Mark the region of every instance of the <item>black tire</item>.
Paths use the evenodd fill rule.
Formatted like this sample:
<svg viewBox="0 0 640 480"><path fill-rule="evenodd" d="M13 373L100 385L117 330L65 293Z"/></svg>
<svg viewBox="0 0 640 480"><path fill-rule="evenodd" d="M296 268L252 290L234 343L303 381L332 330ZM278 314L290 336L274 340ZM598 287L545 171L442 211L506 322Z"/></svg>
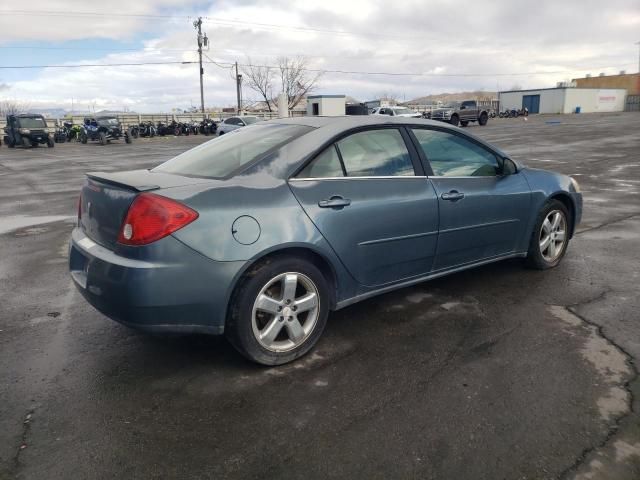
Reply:
<svg viewBox="0 0 640 480"><path fill-rule="evenodd" d="M460 121L460 125L463 127L467 127L469 123L469 121L465 121L467 120L464 121Z"/></svg>
<svg viewBox="0 0 640 480"><path fill-rule="evenodd" d="M99 132L99 141L100 145L106 145L107 143L107 136L105 132Z"/></svg>
<svg viewBox="0 0 640 480"><path fill-rule="evenodd" d="M459 122L459 118L458 115L453 115L450 119L449 123L454 126L458 126Z"/></svg>
<svg viewBox="0 0 640 480"><path fill-rule="evenodd" d="M32 144L29 138L27 137L23 137L22 140L22 145L26 148L31 148L32 146Z"/></svg>
<svg viewBox="0 0 640 480"><path fill-rule="evenodd" d="M534 229L531 236L526 261L527 266L534 269L543 270L555 267L559 264L566 253L568 246L572 223L572 219L570 213L562 202L553 199L546 202L540 211L536 220ZM559 253L551 262L543 256L540 246L540 240L542 233L542 225L549 214L554 211L559 211L563 215L565 226L564 232L565 237Z"/></svg>
<svg viewBox="0 0 640 480"><path fill-rule="evenodd" d="M53 148L55 145L54 141L50 138L47 141L47 147L49 148Z"/></svg>
<svg viewBox="0 0 640 480"><path fill-rule="evenodd" d="M15 148L15 143L13 139L14 138L9 137L5 137L5 141L9 149L10 148Z"/></svg>
<svg viewBox="0 0 640 480"><path fill-rule="evenodd" d="M132 140L131 135L127 134L126 134L124 138L125 138L125 141L127 144L131 144L132 142Z"/></svg>
<svg viewBox="0 0 640 480"><path fill-rule="evenodd" d="M87 134L82 134L80 138L82 144L87 144L88 140L88 138Z"/></svg>
<svg viewBox="0 0 640 480"><path fill-rule="evenodd" d="M281 365L292 361L306 354L317 342L325 327L329 311L329 284L320 270L310 262L299 258L282 256L284 257L273 257L255 266L244 276L232 297L225 332L228 339L240 353L250 360L268 366ZM273 279L279 275L290 272L301 274L311 281L318 291L319 301L318 317L314 326L302 343L294 348L283 352L276 352L268 349L259 343L253 331L253 309L254 303L261 290Z"/></svg>
<svg viewBox="0 0 640 480"><path fill-rule="evenodd" d="M488 116L484 111L480 116L478 120L479 125L484 126L487 124L488 120Z"/></svg>

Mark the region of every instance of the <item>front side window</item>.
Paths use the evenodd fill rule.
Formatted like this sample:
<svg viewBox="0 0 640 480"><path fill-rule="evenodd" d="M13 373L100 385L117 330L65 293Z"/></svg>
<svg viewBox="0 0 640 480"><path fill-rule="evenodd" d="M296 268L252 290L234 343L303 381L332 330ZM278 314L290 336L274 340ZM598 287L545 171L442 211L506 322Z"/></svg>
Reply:
<svg viewBox="0 0 640 480"><path fill-rule="evenodd" d="M353 134L337 142L347 176L351 177L358 176L414 176L414 170L409 153L399 130L393 129L378 129L365 131Z"/></svg>
<svg viewBox="0 0 640 480"><path fill-rule="evenodd" d="M242 119L246 125L250 125L255 123L259 120L258 119L257 117L243 117Z"/></svg>
<svg viewBox="0 0 640 480"><path fill-rule="evenodd" d="M493 153L461 136L437 130L412 129L432 169L435 176L454 177L495 176L499 174L500 168L497 158Z"/></svg>
<svg viewBox="0 0 640 480"><path fill-rule="evenodd" d="M223 178L278 149L294 139L311 131L312 127L297 125L275 124L266 123L254 125L250 128L240 129L232 135L225 135L200 145L177 156L153 169L152 171L157 172L171 173L180 175L213 178Z"/></svg>

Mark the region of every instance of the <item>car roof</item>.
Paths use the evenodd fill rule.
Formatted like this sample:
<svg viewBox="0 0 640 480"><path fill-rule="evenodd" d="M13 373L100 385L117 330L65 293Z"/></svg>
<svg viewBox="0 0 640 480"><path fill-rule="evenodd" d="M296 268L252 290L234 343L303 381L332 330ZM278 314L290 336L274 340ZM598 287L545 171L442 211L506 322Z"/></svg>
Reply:
<svg viewBox="0 0 640 480"><path fill-rule="evenodd" d="M331 127L344 130L364 126L369 126L395 124L403 124L428 125L454 129L454 128L442 122L417 118L403 117L394 117L383 115L347 115L343 116L314 116L296 117L270 120L266 123L274 123L300 125L316 128Z"/></svg>

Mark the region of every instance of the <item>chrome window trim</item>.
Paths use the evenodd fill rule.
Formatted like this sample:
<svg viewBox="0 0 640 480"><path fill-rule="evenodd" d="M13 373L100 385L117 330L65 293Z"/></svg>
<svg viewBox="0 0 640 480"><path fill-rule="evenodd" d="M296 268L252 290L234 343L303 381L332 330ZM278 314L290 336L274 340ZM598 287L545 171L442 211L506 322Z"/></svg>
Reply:
<svg viewBox="0 0 640 480"><path fill-rule="evenodd" d="M333 180L363 180L386 179L425 179L429 177L425 176L411 175L409 176L356 176L348 177L350 176L334 177L324 177L290 178L289 181L310 181Z"/></svg>

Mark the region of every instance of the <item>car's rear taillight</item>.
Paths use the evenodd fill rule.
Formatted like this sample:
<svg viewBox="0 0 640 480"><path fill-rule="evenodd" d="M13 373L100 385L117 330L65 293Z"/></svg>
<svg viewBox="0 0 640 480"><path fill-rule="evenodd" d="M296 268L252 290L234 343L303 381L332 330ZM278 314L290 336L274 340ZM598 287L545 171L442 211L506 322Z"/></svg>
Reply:
<svg viewBox="0 0 640 480"><path fill-rule="evenodd" d="M167 236L197 219L199 214L190 208L174 200L151 193L142 193L136 197L130 206L119 233L118 242L127 245L143 245L151 243Z"/></svg>

